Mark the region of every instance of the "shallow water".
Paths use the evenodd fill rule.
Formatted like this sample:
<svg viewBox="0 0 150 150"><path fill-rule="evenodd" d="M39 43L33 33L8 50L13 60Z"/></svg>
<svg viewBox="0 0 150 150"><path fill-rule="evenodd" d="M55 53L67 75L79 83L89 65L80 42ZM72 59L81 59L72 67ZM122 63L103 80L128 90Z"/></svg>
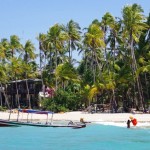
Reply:
<svg viewBox="0 0 150 150"><path fill-rule="evenodd" d="M82 149L91 150L127 150L131 149L142 150L149 150L150 148L150 128L132 128L128 129L125 127L121 127L106 125L94 124L90 124L92 125L89 125L85 128L80 129L62 128L53 128L31 127L26 127L28 126L20 127L10 127L0 128L0 150L84 150Z"/></svg>

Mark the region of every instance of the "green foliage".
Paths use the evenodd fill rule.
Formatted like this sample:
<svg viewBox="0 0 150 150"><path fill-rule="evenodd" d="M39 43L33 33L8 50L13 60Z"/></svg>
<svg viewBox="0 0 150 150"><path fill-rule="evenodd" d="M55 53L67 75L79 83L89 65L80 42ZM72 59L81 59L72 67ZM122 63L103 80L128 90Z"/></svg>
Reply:
<svg viewBox="0 0 150 150"><path fill-rule="evenodd" d="M66 63L58 65L55 72L56 77L61 80L67 80L78 81L77 77L77 73L75 69L70 63L66 62Z"/></svg>
<svg viewBox="0 0 150 150"><path fill-rule="evenodd" d="M5 107L0 106L0 111L6 111L7 108Z"/></svg>
<svg viewBox="0 0 150 150"><path fill-rule="evenodd" d="M85 85L87 84L92 85L93 83L93 75L92 70L89 69L91 68L86 69L86 66L84 61L82 61L78 67L77 70L79 75L81 76L82 80L82 84Z"/></svg>
<svg viewBox="0 0 150 150"><path fill-rule="evenodd" d="M71 110L78 110L80 108L81 104L81 100L80 95L79 93L75 93L68 90L69 91L64 91L63 89L59 89L57 92L57 94L52 98L46 98L42 100L42 107L46 109L46 110L50 110L55 112L59 112L63 111L65 112Z"/></svg>
<svg viewBox="0 0 150 150"><path fill-rule="evenodd" d="M126 102L126 105L132 101L133 103L133 107L146 103L148 104L150 97L149 93L150 89L150 43L149 45L150 37L149 27L150 23L150 15L146 18L143 14L143 10L140 5L136 4L124 6L122 10L122 18L114 17L108 12L102 17L100 21L96 19L89 26L84 33L81 33L79 24L70 19L66 26L58 24L52 25L46 34L40 33L38 38L40 51L40 63L39 68L35 61L37 54L35 54L35 47L29 39L23 47L20 42L20 38L15 35L10 36L10 39L1 39L0 46L0 82L4 84L12 80L17 79L42 77L44 84L50 87L55 87L55 96L52 98L47 98L41 101L43 108L56 112L74 110L78 110L83 103L87 106L92 102L106 102L111 104L114 102L122 107ZM72 57L73 55L72 50L80 50L83 55L82 60L76 70L76 68L73 63L76 62ZM141 92L141 96L137 95ZM143 96L143 100L139 99Z"/></svg>

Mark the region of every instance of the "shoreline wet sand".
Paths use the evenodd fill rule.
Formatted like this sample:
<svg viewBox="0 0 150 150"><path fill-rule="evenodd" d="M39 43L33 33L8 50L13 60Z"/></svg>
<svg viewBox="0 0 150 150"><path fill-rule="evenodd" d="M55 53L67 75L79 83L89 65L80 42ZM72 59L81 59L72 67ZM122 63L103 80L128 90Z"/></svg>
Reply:
<svg viewBox="0 0 150 150"><path fill-rule="evenodd" d="M100 122L98 123L107 122L113 122L120 123L125 122L130 118L128 117L132 116L137 119L138 122L143 123L147 122L150 126L150 114L141 114L123 113L95 113L93 114L87 113L80 111L75 111L73 112L59 113L55 113L53 116L53 120L56 121L70 121L68 120L76 121L80 121L80 118L83 118L84 120L85 121L94 123L95 122ZM27 120L27 114L29 119L33 118L31 119L34 121L39 120L43 121L46 120L47 115L37 114L29 114L29 115L26 113L20 113L19 115L19 119L22 120ZM6 121L9 117L9 113L7 112L0 112L0 119L6 119ZM18 115L18 113L11 113L11 115L10 119L12 120L16 120ZM49 116L49 120L50 120L52 115L50 113Z"/></svg>

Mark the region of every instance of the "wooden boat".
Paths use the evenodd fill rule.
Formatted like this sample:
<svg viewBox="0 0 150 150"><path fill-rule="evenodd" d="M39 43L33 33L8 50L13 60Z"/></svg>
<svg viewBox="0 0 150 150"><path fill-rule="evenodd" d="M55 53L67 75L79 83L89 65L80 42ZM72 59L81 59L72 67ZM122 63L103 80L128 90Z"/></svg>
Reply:
<svg viewBox="0 0 150 150"><path fill-rule="evenodd" d="M16 124L10 124L6 122L1 121L3 122L1 122L0 120L0 127L20 127L20 125Z"/></svg>
<svg viewBox="0 0 150 150"><path fill-rule="evenodd" d="M17 121L5 120L0 120L0 126L4 125L7 126L29 126L44 127L62 127L77 128L82 128L86 127L86 124L82 123L66 124L68 125L60 124L53 124L53 112L49 111L41 111L37 110L25 109L19 109L18 112L18 116ZM30 114L29 113L33 114L31 113L38 114L46 114L47 116L46 122L44 123L38 123L40 122L34 123L27 118L27 121L25 122L19 121L19 112L26 113ZM51 114L52 114L51 121L49 124L48 120L48 115Z"/></svg>
<svg viewBox="0 0 150 150"><path fill-rule="evenodd" d="M29 126L44 127L63 127L78 128L82 128L86 127L86 124L76 124L70 125L56 124L50 124L38 123L26 122L14 121L4 120L0 120L0 127L9 126Z"/></svg>

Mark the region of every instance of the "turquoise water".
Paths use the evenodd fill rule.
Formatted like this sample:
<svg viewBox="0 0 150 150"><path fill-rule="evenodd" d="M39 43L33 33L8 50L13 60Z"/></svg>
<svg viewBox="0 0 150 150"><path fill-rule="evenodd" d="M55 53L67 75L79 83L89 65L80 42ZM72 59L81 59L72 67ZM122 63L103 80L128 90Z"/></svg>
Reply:
<svg viewBox="0 0 150 150"><path fill-rule="evenodd" d="M26 127L28 126L20 127L10 127L0 128L0 150L85 150L135 150L149 150L150 148L150 128L140 129L142 128L136 129L129 129L121 127L110 126L100 125L96 124L98 125L89 125L85 128L80 129L62 128L53 128L31 127Z"/></svg>

